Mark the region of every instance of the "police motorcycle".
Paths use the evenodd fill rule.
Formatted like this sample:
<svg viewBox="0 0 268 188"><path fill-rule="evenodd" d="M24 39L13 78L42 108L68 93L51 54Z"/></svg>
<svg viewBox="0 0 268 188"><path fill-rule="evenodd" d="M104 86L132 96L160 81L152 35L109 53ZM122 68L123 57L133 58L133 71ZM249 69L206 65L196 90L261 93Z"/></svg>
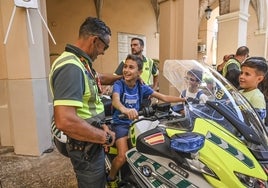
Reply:
<svg viewBox="0 0 268 188"><path fill-rule="evenodd" d="M188 98L186 103L182 106L184 110L184 115L178 113L181 105L164 103L150 106L143 108L139 113L139 118L131 123L129 134L129 144L131 149L126 154L127 162L126 167L121 169L121 179L124 183L119 187L148 187L152 188L177 187L181 188L196 187L206 188L213 187L240 188L244 187L257 188L268 188L267 178L268 170L268 135L265 126L259 117L257 113L242 95L224 78L218 73L207 65L193 60L167 60L164 64L163 75L180 93L188 87L185 76L189 70L198 69L204 73L200 87L209 98L206 102L202 103L195 99ZM109 171L112 154L116 154L116 147L110 147L109 151L106 158L106 170ZM106 117L107 125L111 121L111 117ZM106 109L110 109L109 100Z"/></svg>
<svg viewBox="0 0 268 188"><path fill-rule="evenodd" d="M166 79L181 93L187 86L187 82L184 81L187 71L194 69L200 69L203 73L203 78L200 87L209 96L207 101L203 103L188 100L184 106L184 115L177 113L177 105L172 106L164 103L149 107L143 110L139 119L133 122L130 129L130 139L133 147L126 154L128 164L133 176L140 187L177 187L181 188L196 187L224 187L228 188L237 187L263 188L268 187L267 179L268 169L268 141L267 132L257 113L242 95L224 78L218 73L207 65L198 62L193 60L167 60L164 65L163 74ZM214 87L208 87L210 83Z"/></svg>

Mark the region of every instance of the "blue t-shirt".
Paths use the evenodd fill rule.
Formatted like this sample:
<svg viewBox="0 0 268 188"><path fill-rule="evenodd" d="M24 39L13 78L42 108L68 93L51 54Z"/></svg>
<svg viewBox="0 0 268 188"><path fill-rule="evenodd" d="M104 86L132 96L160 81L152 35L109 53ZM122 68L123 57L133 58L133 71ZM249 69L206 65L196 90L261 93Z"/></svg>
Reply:
<svg viewBox="0 0 268 188"><path fill-rule="evenodd" d="M127 108L134 108L138 111L139 111L141 106L142 100L143 98L147 98L148 97L154 92L152 88L147 85L139 83L141 82L139 81L138 80L133 88L130 88L128 87L123 79L120 80L117 80L114 84L113 89L113 93L118 93L120 97L120 102ZM118 110L116 108L113 114L113 124L118 125L131 125L129 124L133 121L126 118L122 119L121 119L117 116L122 113Z"/></svg>

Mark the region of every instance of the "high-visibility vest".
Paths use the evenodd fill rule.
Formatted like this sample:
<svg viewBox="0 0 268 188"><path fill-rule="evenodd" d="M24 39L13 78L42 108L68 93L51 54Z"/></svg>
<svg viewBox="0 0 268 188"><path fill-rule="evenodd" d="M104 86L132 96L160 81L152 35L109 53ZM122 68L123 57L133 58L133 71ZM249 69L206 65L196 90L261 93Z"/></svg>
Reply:
<svg viewBox="0 0 268 188"><path fill-rule="evenodd" d="M226 77L228 66L229 65L233 63L237 65L240 71L241 67L240 61L239 63L236 59L230 58L232 59L229 59L223 68L222 74L225 78Z"/></svg>
<svg viewBox="0 0 268 188"><path fill-rule="evenodd" d="M85 82L84 83L84 91L82 100L82 104L80 101L64 100L55 100L54 102L54 106L59 105L66 105L66 102L68 103L67 105L72 105L77 107L77 115L83 119L89 119L96 116L104 116L104 106L98 93L98 89L97 84L95 78L92 78L86 74L87 71L83 64L78 57L73 54L73 53L64 51L60 57L58 57L52 65L51 70L49 76L50 87L52 95L52 97L54 93L53 84L53 75L56 70L67 64L72 64L80 68L82 71Z"/></svg>
<svg viewBox="0 0 268 188"><path fill-rule="evenodd" d="M153 85L153 82L151 78L152 76L153 60L149 58L146 58L145 56L146 61L143 61L143 71L141 75L142 80L148 85Z"/></svg>

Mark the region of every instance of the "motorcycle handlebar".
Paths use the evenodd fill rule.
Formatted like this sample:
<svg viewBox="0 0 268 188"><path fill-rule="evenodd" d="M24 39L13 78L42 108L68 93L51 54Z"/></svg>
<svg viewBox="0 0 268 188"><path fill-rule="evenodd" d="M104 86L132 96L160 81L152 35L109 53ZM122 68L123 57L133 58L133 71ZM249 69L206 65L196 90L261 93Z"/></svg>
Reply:
<svg viewBox="0 0 268 188"><path fill-rule="evenodd" d="M163 103L161 104L155 104L151 106L149 106L143 107L141 111L138 111L138 114L139 116L150 117L154 116L160 119L166 117L170 115L170 110L171 106L170 103ZM123 114L120 114L119 116L120 120L122 118L127 118L127 115Z"/></svg>
<svg viewBox="0 0 268 188"><path fill-rule="evenodd" d="M145 107L140 111L138 111L138 115L140 116L144 116L147 117L152 116L155 112L155 110L151 107ZM118 115L119 119L121 119L128 118L126 114L120 114ZM107 117L105 118L106 120L106 122L110 122L112 120L112 116Z"/></svg>
<svg viewBox="0 0 268 188"><path fill-rule="evenodd" d="M148 109L151 107L146 107L144 108L140 111L138 111L138 115L141 116L149 116L150 114L148 113L152 113L152 109ZM127 118L127 115L125 114L119 114L119 118L122 119Z"/></svg>

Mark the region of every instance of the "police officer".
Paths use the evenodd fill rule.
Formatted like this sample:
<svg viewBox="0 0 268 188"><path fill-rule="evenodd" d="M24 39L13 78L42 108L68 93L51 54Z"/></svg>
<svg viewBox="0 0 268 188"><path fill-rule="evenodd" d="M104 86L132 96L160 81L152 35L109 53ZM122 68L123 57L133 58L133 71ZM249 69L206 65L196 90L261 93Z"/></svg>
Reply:
<svg viewBox="0 0 268 188"><path fill-rule="evenodd" d="M99 74L92 68L92 62L96 59L98 55L104 55L105 50L109 47L111 32L108 26L103 22L97 18L87 17L80 27L78 39L74 45L67 44L63 53L56 59L52 65L49 77L53 99L54 113L54 118L56 127L67 135L67 146L66 148L75 172L79 188L104 188L106 182L104 152L103 146L109 146L113 145L115 136L114 132L110 131L107 125L103 124L104 112L104 107L99 95L100 91L100 83L111 85L116 80L121 76Z"/></svg>

